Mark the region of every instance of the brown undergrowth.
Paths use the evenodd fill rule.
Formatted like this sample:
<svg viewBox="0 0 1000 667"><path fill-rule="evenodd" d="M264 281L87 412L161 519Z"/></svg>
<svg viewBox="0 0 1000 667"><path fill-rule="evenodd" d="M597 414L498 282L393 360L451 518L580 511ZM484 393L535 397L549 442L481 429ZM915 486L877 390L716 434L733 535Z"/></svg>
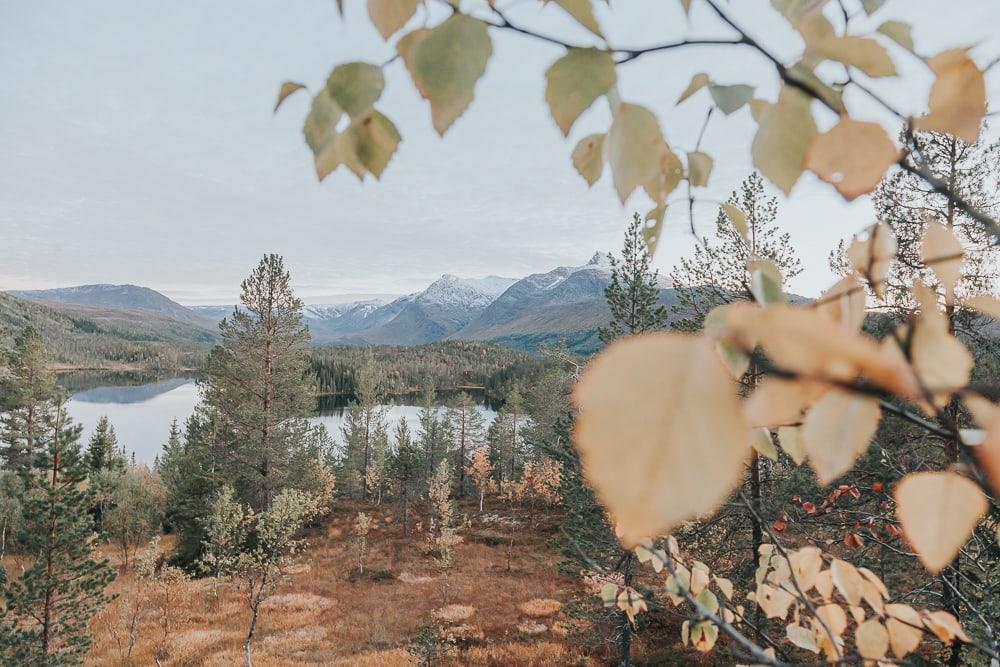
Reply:
<svg viewBox="0 0 1000 667"><path fill-rule="evenodd" d="M558 573L559 553L550 545L559 521L558 512L541 513L536 526L516 528L509 571L507 542L467 539L474 531L492 531L509 536L509 529L477 511L471 502L458 508L471 520L451 567L444 571L428 548L425 517L423 530L404 537L392 507L340 500L333 514L307 535L309 545L295 567L265 603L254 644L254 664L266 667L301 665L416 665L427 659L448 664L501 665L603 664L604 656L586 657L568 635L557 605L589 594L576 580ZM209 578L182 584L189 588L187 615L172 628L160 658L163 665L240 665L242 646L248 616L241 590L231 584L221 585L216 599ZM147 611L139 619L131 660L123 657L112 631L123 596L93 621L94 643L86 662L95 665L154 665L159 632L155 615ZM378 527L372 529L365 569L383 573L378 577L357 576L350 524L361 509L378 518ZM127 572L112 585L112 593L128 593L136 583L133 572ZM554 614L534 619L523 610L542 605ZM544 631L524 632L525 622L546 626ZM428 513L418 505L412 515L418 521ZM457 607L472 608L458 615Z"/></svg>

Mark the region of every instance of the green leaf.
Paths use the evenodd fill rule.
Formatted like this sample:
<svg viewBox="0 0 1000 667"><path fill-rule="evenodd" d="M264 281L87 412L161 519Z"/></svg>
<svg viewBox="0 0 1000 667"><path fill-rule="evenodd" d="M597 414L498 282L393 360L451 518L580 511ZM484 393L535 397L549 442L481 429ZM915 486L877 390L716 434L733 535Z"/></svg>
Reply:
<svg viewBox="0 0 1000 667"><path fill-rule="evenodd" d="M579 116L616 83L616 74L614 61L609 52L591 48L586 49L569 49L567 53L550 67L546 73L546 100L553 118L566 137Z"/></svg>
<svg viewBox="0 0 1000 667"><path fill-rule="evenodd" d="M296 82L290 81L286 81L281 84L277 100L274 109L275 113L286 98L295 92L301 89L305 89L306 85Z"/></svg>
<svg viewBox="0 0 1000 667"><path fill-rule="evenodd" d="M620 200L624 203L635 188L652 181L658 174L661 156L666 146L657 118L649 109L635 104L622 103L615 110L614 116L607 138L607 155L614 181Z"/></svg>
<svg viewBox="0 0 1000 667"><path fill-rule="evenodd" d="M690 152L687 154L688 164L688 177L692 186L707 186L713 166L713 159L707 153L700 152Z"/></svg>
<svg viewBox="0 0 1000 667"><path fill-rule="evenodd" d="M587 181L588 185L593 185L600 177L603 171L604 161L603 148L606 134L598 133L586 136L579 141L572 153L573 165L581 176Z"/></svg>
<svg viewBox="0 0 1000 667"><path fill-rule="evenodd" d="M357 157L361 164L378 179L394 154L401 140L400 134L394 124L386 117L376 110L372 110L365 117L355 120L346 132L351 135Z"/></svg>
<svg viewBox="0 0 1000 667"><path fill-rule="evenodd" d="M895 42L902 47L912 52L914 49L914 44L912 36L912 29L910 24L900 21L894 21L890 20L882 23L876 30Z"/></svg>
<svg viewBox="0 0 1000 667"><path fill-rule="evenodd" d="M752 99L754 91L753 87L744 84L726 85L711 84L709 88L712 97L716 105L725 115L729 115L739 109L746 104Z"/></svg>
<svg viewBox="0 0 1000 667"><path fill-rule="evenodd" d="M579 23L592 33L603 39L603 34L594 14L592 0L551 0L574 18Z"/></svg>
<svg viewBox="0 0 1000 667"><path fill-rule="evenodd" d="M817 131L811 112L810 104L811 98L794 88L785 84L776 103L763 113L758 130L752 144L752 153L755 166L785 193L789 193L803 171L807 150Z"/></svg>
<svg viewBox="0 0 1000 667"><path fill-rule="evenodd" d="M732 223L734 227L743 239L746 241L748 237L748 225L745 213L737 206L729 202L724 202L721 207L726 216Z"/></svg>
<svg viewBox="0 0 1000 667"><path fill-rule="evenodd" d="M323 89L314 97L303 127L303 133L307 144L314 154L318 154L321 149L331 140L336 133L336 127L343 115L343 111L337 104L327 90Z"/></svg>
<svg viewBox="0 0 1000 667"><path fill-rule="evenodd" d="M492 51L492 47L486 24L479 20L465 15L456 13L421 37L413 50L411 72L418 89L431 105L433 126L441 136L468 107L474 98L474 86L484 73Z"/></svg>
<svg viewBox="0 0 1000 667"><path fill-rule="evenodd" d="M884 4L886 0L862 0L862 5L866 13L870 16L881 8Z"/></svg>
<svg viewBox="0 0 1000 667"><path fill-rule="evenodd" d="M789 78L804 85L826 104L839 114L846 113L841 93L828 85L819 78L807 64L800 62L789 68L788 73Z"/></svg>
<svg viewBox="0 0 1000 667"><path fill-rule="evenodd" d="M415 12L420 0L368 0L368 13L373 24L386 41L408 22Z"/></svg>
<svg viewBox="0 0 1000 667"><path fill-rule="evenodd" d="M711 82L707 74L703 73L697 73L692 78L688 86L682 93L675 104L680 104L698 91L711 83Z"/></svg>
<svg viewBox="0 0 1000 667"><path fill-rule="evenodd" d="M756 301L763 305L779 303L784 303L786 299L782 290L782 279L780 271L772 260L763 258L748 261L747 268L751 275L751 291Z"/></svg>
<svg viewBox="0 0 1000 667"><path fill-rule="evenodd" d="M641 231L650 256L654 256L660 237L666 210L666 205L659 205L648 211L645 217L645 223Z"/></svg>
<svg viewBox="0 0 1000 667"><path fill-rule="evenodd" d="M340 64L334 69L327 81L327 90L340 107L354 119L368 112L381 95L385 83L381 67L370 63L358 62Z"/></svg>

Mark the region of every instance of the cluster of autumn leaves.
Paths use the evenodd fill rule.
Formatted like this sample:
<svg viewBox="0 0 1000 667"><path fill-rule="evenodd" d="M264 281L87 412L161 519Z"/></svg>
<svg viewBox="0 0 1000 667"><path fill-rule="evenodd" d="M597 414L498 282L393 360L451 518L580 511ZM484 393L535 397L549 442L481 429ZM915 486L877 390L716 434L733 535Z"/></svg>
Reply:
<svg viewBox="0 0 1000 667"><path fill-rule="evenodd" d="M824 2L803 3L775 0L771 3L799 33L806 47L793 65L776 64L783 84L775 102L755 97L755 88L747 83L723 84L712 81L706 73L697 73L678 100L678 105L705 88L709 90L714 108L727 116L748 105L758 126L751 148L754 166L787 194L806 169L830 183L848 200L872 191L888 168L901 159L901 150L880 124L851 118L844 100L844 84L829 85L815 73L822 63L836 63L872 79L898 75L896 65L880 38L888 40L910 57L924 61L915 50L909 24L891 19L869 34L839 34L823 13ZM462 12L460 3L452 2L455 11L435 26L417 28L402 35L395 43L396 56L384 64L353 62L336 65L323 88L315 94L303 128L320 180L342 165L362 180L368 172L378 179L397 150L402 137L391 120L375 108L385 86L383 67L398 59L405 65L419 94L429 102L433 126L442 136L470 105L493 51L489 28L511 27L508 21L490 22ZM572 164L588 184L594 184L608 165L617 194L624 203L635 190L642 188L655 205L647 214L646 241L654 251L670 195L685 178L693 187L707 186L715 160L697 148L681 158L670 148L653 109L621 99L616 71L636 52L609 46L589 0L551 0L598 39L600 46L572 45L545 72L545 98L556 125L567 137L578 118L599 99L606 98L614 116L607 131L582 137L572 151ZM965 49L950 49L925 60L935 79L924 115L914 119L892 110L913 129L950 133L973 143L986 113L985 77ZM387 41L414 19L423 0L367 0L370 21ZM839 117L834 127L820 134L814 115L814 102ZM291 94L306 86L291 81L281 84L276 109ZM748 42L733 40L734 48L749 48ZM873 3L865 9L872 14L882 3ZM483 10L497 11L490 2ZM688 12L690 1L680 2Z"/></svg>
<svg viewBox="0 0 1000 667"><path fill-rule="evenodd" d="M681 629L682 642L704 652L712 651L722 630L736 634L748 617L743 600L759 607L768 619L779 619L785 626L787 640L795 646L834 661L845 660L851 637L854 650L862 659L885 660L891 653L899 661L916 650L928 632L948 645L956 640L970 641L956 618L947 612L918 610L908 605L887 602L891 596L880 578L868 568L858 568L843 560L825 557L819 548L811 546L788 552L767 543L761 546L756 574L756 589L739 597L730 580L716 575L702 562L683 558L675 538L667 537L664 550L645 538L634 549L639 562L650 564L657 574L667 569L665 592L675 606L691 605L698 620L684 622ZM638 591L608 582L601 591L605 606L621 608L633 621L636 614L647 611L646 601ZM761 649L762 657L776 660L775 648ZM848 631L853 619L853 631Z"/></svg>

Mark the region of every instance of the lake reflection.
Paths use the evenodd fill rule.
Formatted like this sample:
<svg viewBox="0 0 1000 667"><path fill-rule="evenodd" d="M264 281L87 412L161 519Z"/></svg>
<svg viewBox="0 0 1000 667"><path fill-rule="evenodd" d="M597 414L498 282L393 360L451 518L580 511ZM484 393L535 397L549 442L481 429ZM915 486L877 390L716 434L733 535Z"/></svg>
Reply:
<svg viewBox="0 0 1000 667"><path fill-rule="evenodd" d="M83 427L82 442L87 442L101 416L107 415L116 430L119 443L130 457L134 451L137 461L151 465L167 440L171 421L176 418L181 425L192 413L199 399L196 377L156 377L103 374L98 375L67 374L58 379L72 394L67 406L70 416ZM336 442L342 442L341 429L347 402L343 397L321 397L314 420L324 424ZM417 418L420 408L416 403L418 396L395 397L387 407L391 430L401 418L406 418L413 432L418 428ZM480 403L477 408L489 422L496 413L492 407ZM482 396L475 396L476 400L482 400Z"/></svg>

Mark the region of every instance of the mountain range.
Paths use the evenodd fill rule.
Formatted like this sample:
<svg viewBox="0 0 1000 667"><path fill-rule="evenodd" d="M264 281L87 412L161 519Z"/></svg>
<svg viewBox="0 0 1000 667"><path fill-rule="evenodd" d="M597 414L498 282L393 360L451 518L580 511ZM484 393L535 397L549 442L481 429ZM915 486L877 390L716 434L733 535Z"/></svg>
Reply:
<svg viewBox="0 0 1000 667"><path fill-rule="evenodd" d="M595 253L588 263L577 266L565 266L517 279L494 276L466 279L446 273L421 291L394 299L367 299L355 302L307 305L303 311L315 345L418 345L442 340L461 339L498 342L518 349L535 350L540 345L564 340L570 348L585 354L598 348L597 329L610 319L603 292L610 283L611 269L605 254ZM186 307L151 289L134 285L88 285L58 289L9 292L10 297L44 303L54 309L94 309L119 311L135 318L146 315L172 320L197 333L191 339L201 343L234 308L230 305ZM663 284L659 300L668 307L676 302L675 291Z"/></svg>

